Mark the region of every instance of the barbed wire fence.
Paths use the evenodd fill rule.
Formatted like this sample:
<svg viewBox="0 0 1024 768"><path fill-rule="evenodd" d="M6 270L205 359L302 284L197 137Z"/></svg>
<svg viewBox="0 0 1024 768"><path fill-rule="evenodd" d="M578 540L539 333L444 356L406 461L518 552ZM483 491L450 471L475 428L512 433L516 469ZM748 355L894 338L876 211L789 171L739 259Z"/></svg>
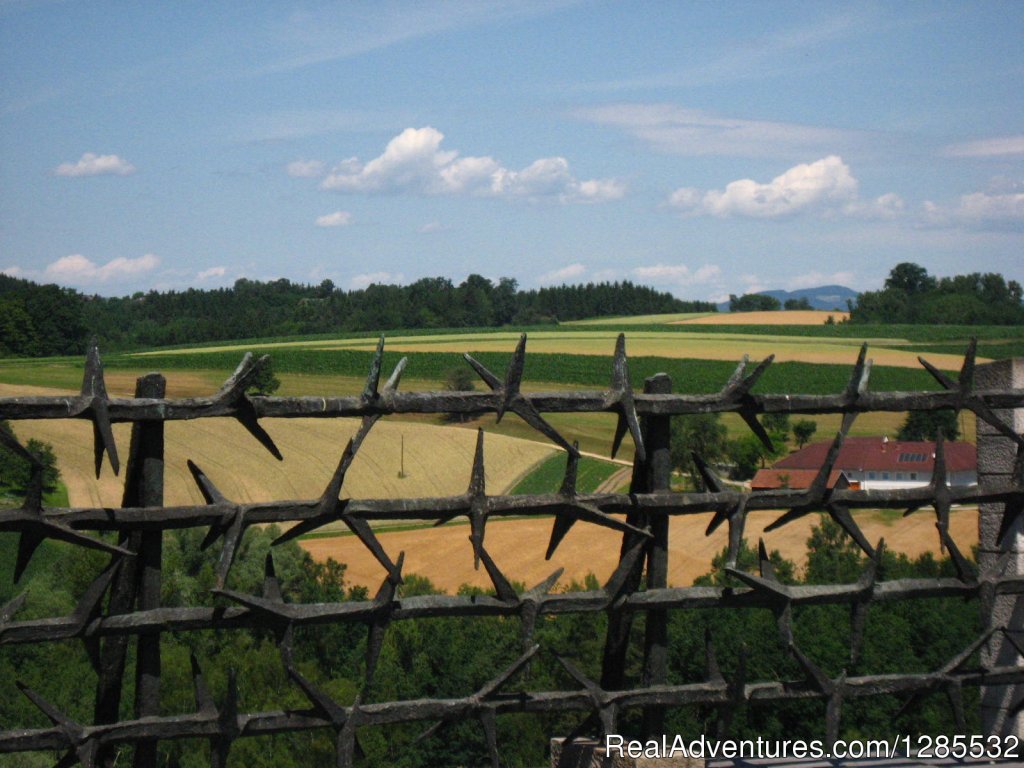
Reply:
<svg viewBox="0 0 1024 768"><path fill-rule="evenodd" d="M991 733L1011 730L1023 702L1021 595L1024 591L1016 541L1024 508L1024 443L1018 423L1024 401L1019 366L985 366L986 389L975 386L975 346L972 341L956 380L921 359L941 391L870 392L871 363L863 346L844 390L834 395L758 394L752 391L773 358L749 368L746 357L717 394L676 395L664 373L648 379L642 393L631 387L624 336L617 338L608 390L537 393L521 391L527 348L524 333L502 378L466 354L489 392L400 392L404 357L381 387L382 336L361 395L341 397L260 397L245 390L266 360L247 355L217 393L208 398L166 399L164 378L154 373L139 379L134 398L109 398L97 347L89 348L79 396L0 397L0 419L85 419L92 423L97 477L105 458L116 474L121 463L111 424L128 421L133 425L121 508L48 508L42 504L42 463L15 438L0 430L0 443L32 463L34 477L21 507L0 510L0 529L20 536L13 579L18 582L39 543L49 538L110 553L110 560L68 616L18 621L24 593L0 609L0 645L81 640L97 673L93 724L77 723L25 684L18 687L52 723L52 727L0 731L0 754L36 750L65 751L58 765L106 766L117 745L131 744L135 766L155 766L160 740L208 739L212 766L225 766L232 743L241 738L318 729L334 732L338 766L355 764L358 728L419 721L479 720L488 751L480 759L499 766L495 718L509 712L580 711L585 717L570 739L592 732L615 733L622 711L640 709L645 734L661 735L667 707L713 705L724 723L746 704L811 699L823 701L826 741L838 739L844 702L861 697L946 692L961 730L966 722L960 692L964 686L983 686L984 724ZM405 499L342 499L345 477L367 435L381 417L404 414L479 414L516 415L567 453L567 469L558 493L527 495L488 494L485 485L485 440L479 432L467 492L453 497ZM206 505L163 506L164 423L212 417L233 417L278 460L282 456L260 420L268 418L359 418L360 427L345 447L330 482L318 499L237 504L224 496L196 464L188 463ZM803 605L846 604L852 609L851 660L860 653L870 606L887 602L951 596L979 599L987 630L942 667L927 673L829 677L793 640L793 609ZM769 413L843 415L824 464L809 488L743 491L725 483L697 457L707 492L671 490L670 421L675 415L736 412L763 443L772 444L758 417ZM518 616L522 626L522 655L483 687L460 698L365 702L389 624L421 617ZM841 447L858 413L945 409L972 412L978 418L980 483L971 487L948 487L942 439L937 442L934 475L928 487L882 491L827 485ZM227 590L227 577L246 530L253 525L291 524L277 544L339 521L348 527L379 562L386 576L372 600L310 604L285 602L269 553L262 595ZM307 711L240 712L234 676L216 706L203 677L201 660L192 658L196 711L172 715L160 714L161 636L164 632L271 628L288 677L310 702ZM716 665L710 639L706 680L668 685L669 612L714 607L771 609L783 647L804 673L801 680L746 680L742 669L728 680ZM517 591L484 545L490 518L553 516L548 558L575 523L607 527L623 534L619 564L601 589L582 592L552 592L560 571L526 592ZM737 563L747 515L758 510L785 510L769 529L824 511L850 535L867 556L867 570L852 584L786 585L777 579L762 543L758 574L740 570ZM467 517L474 562L489 574L494 594L400 596L404 555L386 551L370 522L397 519L443 522ZM953 559L957 578L882 580L882 546L868 542L852 511L867 508L933 510L941 545ZM578 689L544 691L523 690L513 682L538 651L533 632L541 616L604 612L608 618L600 681L589 679L569 658L557 657ZM292 657L294 629L333 623L364 624L368 640L362 690L344 706L300 673ZM629 493L580 493L576 485L579 452L543 417L545 413L615 413L613 457L628 433L636 448ZM160 604L163 534L175 528L207 528L206 544L222 540L214 591L233 607L165 607ZM707 532L728 526L727 571L745 586L667 586L669 521L673 516L714 513ZM949 511L954 504L980 504L982 517L979 568L964 557L949 531ZM630 687L625 677L633 618L645 614L642 680ZM119 720L129 661L134 657L134 719Z"/></svg>

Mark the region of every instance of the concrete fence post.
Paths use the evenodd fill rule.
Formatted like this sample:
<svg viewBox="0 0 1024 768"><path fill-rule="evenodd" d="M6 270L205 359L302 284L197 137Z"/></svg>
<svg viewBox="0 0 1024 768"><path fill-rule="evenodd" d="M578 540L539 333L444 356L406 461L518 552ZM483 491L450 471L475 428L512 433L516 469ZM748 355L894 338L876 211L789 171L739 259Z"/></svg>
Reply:
<svg viewBox="0 0 1024 768"><path fill-rule="evenodd" d="M983 574L1002 567L1001 559L1005 559L1005 576L1024 574L1024 529L1020 518L1001 544L998 539L1004 508L1004 503L982 503L979 509L979 566ZM1017 452L1014 442L996 431L993 427L979 419L977 428L978 482L982 491L996 482L1009 480L1012 475ZM1010 709L1024 697L1024 686L1018 685L984 686L981 691L981 709L982 727L986 734L1024 736L1024 716L1010 716ZM988 627L1007 628L1019 645L1024 645L1024 596L1009 594L985 600L981 608ZM1024 388L1024 357L977 366L974 386L980 390L991 389ZM1019 666L1024 663L1013 647L1001 633L996 633L982 651L982 661L985 666ZM998 415L1018 433L1024 432L1024 409L995 411Z"/></svg>

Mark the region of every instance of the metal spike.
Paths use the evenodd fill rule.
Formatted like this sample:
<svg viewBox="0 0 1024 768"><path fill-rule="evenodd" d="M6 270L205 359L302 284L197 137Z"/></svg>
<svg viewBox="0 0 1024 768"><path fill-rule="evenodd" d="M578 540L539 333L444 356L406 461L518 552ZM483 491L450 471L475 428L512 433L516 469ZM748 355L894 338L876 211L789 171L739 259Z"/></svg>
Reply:
<svg viewBox="0 0 1024 768"><path fill-rule="evenodd" d="M746 517L746 511L747 497L744 495L728 517L729 529L728 544L727 565L735 567L739 555L739 551L743 540Z"/></svg>
<svg viewBox="0 0 1024 768"><path fill-rule="evenodd" d="M207 504L211 504L230 503L226 497L219 491L207 475L190 459L185 462Z"/></svg>
<svg viewBox="0 0 1024 768"><path fill-rule="evenodd" d="M870 372L871 361L866 360L868 345L866 341L861 347L852 373L845 392L847 403L854 403L866 391Z"/></svg>
<svg viewBox="0 0 1024 768"><path fill-rule="evenodd" d="M87 352L81 394L83 398L88 398L87 409L93 426L95 470L96 478L100 476L103 454L106 453L112 469L115 475L119 474L119 459L108 410L109 397L106 389L102 364L97 346L93 342Z"/></svg>
<svg viewBox="0 0 1024 768"><path fill-rule="evenodd" d="M622 597L630 575L638 565L646 549L648 539L638 535L632 534L633 540L624 554L615 570L609 578L603 588L608 598L609 605L614 605L619 602Z"/></svg>
<svg viewBox="0 0 1024 768"><path fill-rule="evenodd" d="M743 354L736 368L720 392L720 396L727 398L738 388L743 378L744 371L749 361L749 355Z"/></svg>
<svg viewBox="0 0 1024 768"><path fill-rule="evenodd" d="M255 361L252 352L246 352L235 370L225 381L213 398L216 403L229 403L241 397L253 378L269 360L269 356L263 356Z"/></svg>
<svg viewBox="0 0 1024 768"><path fill-rule="evenodd" d="M545 554L545 559L550 560L559 545L566 535L576 522L576 518L568 514L560 513L555 516L549 541Z"/></svg>
<svg viewBox="0 0 1024 768"><path fill-rule="evenodd" d="M743 378L742 375L747 364L748 356L744 355L740 364L720 394L725 399L734 401L746 398L761 377L775 359L775 355L771 354L759 363L752 373Z"/></svg>
<svg viewBox="0 0 1024 768"><path fill-rule="evenodd" d="M537 654L540 646L535 644L520 656L508 667L481 687L476 693L474 698L480 701L486 701L499 692L502 687L517 673L526 666L531 659Z"/></svg>
<svg viewBox="0 0 1024 768"><path fill-rule="evenodd" d="M89 623L94 619L99 612L103 595L105 594L121 564L121 559L115 558L89 586L84 592L72 613L73 618L80 632L84 631Z"/></svg>
<svg viewBox="0 0 1024 768"><path fill-rule="evenodd" d="M223 588L226 583L228 573L235 558L243 535L247 526L244 511L238 508L231 516L231 520L224 533L224 540L218 561L216 573L216 584L217 588Z"/></svg>
<svg viewBox="0 0 1024 768"><path fill-rule="evenodd" d="M379 396L378 388L382 365L383 354L385 339L383 333L379 339L377 347L374 355L362 395L363 401L375 401Z"/></svg>
<svg viewBox="0 0 1024 768"><path fill-rule="evenodd" d="M946 375L922 357L918 355L918 360L921 364L945 390L953 390L957 389L957 385Z"/></svg>
<svg viewBox="0 0 1024 768"><path fill-rule="evenodd" d="M479 550L481 559L495 588L498 599L507 602L517 602L519 597L507 579L497 566L484 547L482 545Z"/></svg>
<svg viewBox="0 0 1024 768"><path fill-rule="evenodd" d="M545 579L526 592L524 597L528 599L536 599L544 596L550 593L551 588L555 585L563 574L565 569L561 567L553 572Z"/></svg>
<svg viewBox="0 0 1024 768"><path fill-rule="evenodd" d="M484 444L484 433L482 429L477 429L477 440L475 445L474 458L469 486L467 492L471 496L479 496L485 494L485 483L484 454L483 450Z"/></svg>
<svg viewBox="0 0 1024 768"><path fill-rule="evenodd" d="M633 439L637 458L641 463L647 460L628 370L628 363L625 348L625 335L621 332L617 338L613 361L612 390L619 407L619 413L611 453L612 459L616 455L626 431L629 431Z"/></svg>
<svg viewBox="0 0 1024 768"><path fill-rule="evenodd" d="M854 520L849 510L846 506L834 503L832 503L826 506L826 511L845 532L849 534L870 559L874 557L875 551L861 529Z"/></svg>
<svg viewBox="0 0 1024 768"><path fill-rule="evenodd" d="M715 493L721 493L724 489L724 485L719 477L714 473L697 452L691 452L692 458L700 476L706 487ZM709 532L715 529L709 528Z"/></svg>
<svg viewBox="0 0 1024 768"><path fill-rule="evenodd" d="M963 555L953 540L949 535L948 530L944 531L940 530L940 534L944 546L949 552L951 559L956 570L958 579L965 584L977 584L977 571Z"/></svg>
<svg viewBox="0 0 1024 768"><path fill-rule="evenodd" d="M8 511L4 529L17 531L20 535L17 558L14 571L15 584L19 581L37 548L44 539L50 538L116 555L132 557L134 553L129 550L102 540L93 538L77 531L64 523L44 518L41 511L24 507L20 509Z"/></svg>
<svg viewBox="0 0 1024 768"><path fill-rule="evenodd" d="M342 520L346 525L360 540L386 570L390 578L397 583L402 583L400 567L391 561L369 523L365 519L348 515L343 515Z"/></svg>
<svg viewBox="0 0 1024 768"><path fill-rule="evenodd" d="M756 411L749 407L745 407L740 409L738 413L762 444L769 451L773 453L775 449L770 437L760 422L757 418Z"/></svg>
<svg viewBox="0 0 1024 768"><path fill-rule="evenodd" d="M1004 631L1003 627L991 627L950 660L939 670L940 674L948 675L961 670L961 669L979 649L987 643L992 636L998 631Z"/></svg>
<svg viewBox="0 0 1024 768"><path fill-rule="evenodd" d="M13 574L13 579L15 583L19 582L33 555L38 547L46 537L40 530L40 527L30 527L22 530L19 537L16 561Z"/></svg>
<svg viewBox="0 0 1024 768"><path fill-rule="evenodd" d="M270 436L259 423L255 408L247 396L243 395L235 404L236 408L235 418L245 429L279 461L283 461L283 456Z"/></svg>
<svg viewBox="0 0 1024 768"><path fill-rule="evenodd" d="M517 345L507 371L505 380L501 388L502 398L497 410L497 422L500 422L506 410L519 393L522 378L525 364L525 350L527 335L523 332Z"/></svg>
<svg viewBox="0 0 1024 768"><path fill-rule="evenodd" d="M958 379L958 387L963 395L972 391L973 385L976 359L977 337L971 337L965 354L964 359Z"/></svg>
<svg viewBox="0 0 1024 768"><path fill-rule="evenodd" d="M383 394L385 398L397 391L403 373L408 361L408 357L402 357L395 366L391 375L386 382L384 387Z"/></svg>
<svg viewBox="0 0 1024 768"><path fill-rule="evenodd" d="M484 366L467 353L464 353L463 357L467 362L488 386L493 391L500 391L502 387L502 382Z"/></svg>

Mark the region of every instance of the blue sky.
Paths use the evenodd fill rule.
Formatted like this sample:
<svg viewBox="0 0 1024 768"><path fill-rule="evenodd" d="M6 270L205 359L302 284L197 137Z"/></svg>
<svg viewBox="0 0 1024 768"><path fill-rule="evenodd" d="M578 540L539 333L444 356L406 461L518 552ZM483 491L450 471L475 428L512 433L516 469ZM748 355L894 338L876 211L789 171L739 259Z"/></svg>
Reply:
<svg viewBox="0 0 1024 768"><path fill-rule="evenodd" d="M111 296L140 290L231 285L239 277L318 283L327 277L344 289L442 275L460 281L469 273L515 277L522 287L623 278L669 290L682 298L720 299L732 293L840 282L858 290L878 288L893 264L913 260L937 275L993 270L1024 282L1024 2L783 3L607 2L84 3L0 1L0 271Z"/></svg>

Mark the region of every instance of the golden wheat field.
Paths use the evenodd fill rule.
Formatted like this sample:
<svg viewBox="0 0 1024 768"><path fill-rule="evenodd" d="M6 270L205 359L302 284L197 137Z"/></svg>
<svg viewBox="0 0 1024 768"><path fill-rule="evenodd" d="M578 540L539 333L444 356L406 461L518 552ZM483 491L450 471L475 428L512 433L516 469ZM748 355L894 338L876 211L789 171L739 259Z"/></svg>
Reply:
<svg viewBox="0 0 1024 768"><path fill-rule="evenodd" d="M561 566L566 571L559 582L580 581L591 572L603 583L613 571L619 556L622 534L587 523L577 523L561 543L550 561L543 560L552 526L551 517L511 520L497 520L487 523L485 541L488 553L510 579L520 581L531 588ZM462 584L489 588L490 582L485 569L474 570L468 525L449 525L444 527L381 532L379 538L392 559L405 552L405 572L427 576L435 586L453 594ZM727 545L727 526L722 526L710 537L703 535L711 513L673 518L670 526L669 585L686 586L710 570L711 559ZM859 524L870 542L884 538L888 549L912 556L939 550L934 514L926 508L904 519L894 519L891 514L867 512L856 515ZM330 557L347 564L346 582L376 587L385 575L380 565L354 535L301 540L300 545L319 561ZM806 560L806 542L818 515L809 515L768 534L762 530L781 513L760 512L751 514L746 529L747 540L753 545L762 535L769 549L776 549L802 567ZM977 509L959 509L950 514L950 533L964 552L977 543Z"/></svg>
<svg viewBox="0 0 1024 768"><path fill-rule="evenodd" d="M316 498L321 494L336 467L346 443L360 425L355 419L268 419L261 422L281 450L285 460L278 462L232 418L169 422L166 426L165 505L204 503L185 462L191 458L229 499L242 502ZM365 440L346 477L341 496L355 498L444 496L462 494L468 485L476 441L475 430L415 423L381 420ZM99 481L93 471L91 424L80 420L17 421L13 427L21 440L37 438L53 445L72 506L116 506L121 502L124 476L115 477L105 459ZM485 437L485 478L489 492L500 493L512 486L525 472L556 450L553 445L490 433ZM131 425L119 424L113 428L122 464L128 455ZM54 393L40 388L0 384L0 396ZM404 443L405 478L398 477Z"/></svg>

